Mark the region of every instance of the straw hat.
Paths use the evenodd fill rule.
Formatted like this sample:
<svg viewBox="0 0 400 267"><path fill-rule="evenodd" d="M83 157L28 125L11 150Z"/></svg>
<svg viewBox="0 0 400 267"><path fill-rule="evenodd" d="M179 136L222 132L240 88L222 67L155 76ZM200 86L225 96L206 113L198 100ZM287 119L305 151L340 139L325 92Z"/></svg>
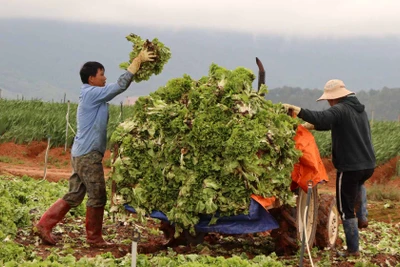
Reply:
<svg viewBox="0 0 400 267"><path fill-rule="evenodd" d="M341 98L343 97L354 93L346 89L344 82L341 80L336 79L332 79L327 82L324 87L324 91L323 95L316 101L325 100L329 100Z"/></svg>

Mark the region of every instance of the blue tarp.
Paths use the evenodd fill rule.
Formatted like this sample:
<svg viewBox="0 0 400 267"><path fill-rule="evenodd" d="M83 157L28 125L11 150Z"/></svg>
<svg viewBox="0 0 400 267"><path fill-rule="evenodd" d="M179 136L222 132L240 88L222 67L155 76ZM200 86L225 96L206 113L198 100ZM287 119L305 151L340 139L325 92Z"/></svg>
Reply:
<svg viewBox="0 0 400 267"><path fill-rule="evenodd" d="M257 202L251 199L249 210L249 214L244 216L244 214L226 217L222 217L217 220L216 224L209 225L210 219L211 221L211 216L200 216L200 222L194 226L197 232L216 232L224 234L241 234L261 232L274 229L279 228L278 224L271 214L267 211ZM165 221L169 221L167 217L163 212L159 211L154 211L148 216L155 218ZM124 205L126 210L133 213L136 213L135 209L128 205Z"/></svg>

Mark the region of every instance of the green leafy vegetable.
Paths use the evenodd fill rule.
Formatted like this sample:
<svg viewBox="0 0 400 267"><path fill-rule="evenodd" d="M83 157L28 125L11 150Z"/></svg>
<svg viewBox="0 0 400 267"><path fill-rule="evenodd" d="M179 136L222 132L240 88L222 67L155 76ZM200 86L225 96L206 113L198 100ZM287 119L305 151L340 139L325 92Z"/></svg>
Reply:
<svg viewBox="0 0 400 267"><path fill-rule="evenodd" d="M113 168L112 178L117 184L116 200L120 203L128 203L137 210L140 218L154 210L161 210L177 227L178 232L183 228L192 228L199 220L199 214L215 215L218 211L220 216L234 215L248 212L251 193L267 197L276 196L283 204L293 201L290 188L292 167L298 160L300 152L296 150L293 138L295 134L296 120L286 115L284 110L280 104L274 104L262 96L269 92L264 84L258 93L251 88L255 76L250 70L240 67L231 71L212 63L208 76L196 81L186 74L181 78L172 79L167 84L148 96L139 98L135 104L133 117L119 125L111 137L111 142L119 146Z"/></svg>
<svg viewBox="0 0 400 267"><path fill-rule="evenodd" d="M154 61L150 62L146 62L142 63L140 68L134 76L133 80L138 83L144 80L148 80L152 74L158 75L162 71L164 66L168 61L170 59L171 55L170 49L167 47L156 38L151 41L147 40L142 40L140 36L134 34L130 34L125 38L129 41L133 43L133 51L130 52L129 57L129 62L122 62L119 67L126 70L134 58L136 58L142 50L142 49L147 48L148 51L153 51L157 57Z"/></svg>

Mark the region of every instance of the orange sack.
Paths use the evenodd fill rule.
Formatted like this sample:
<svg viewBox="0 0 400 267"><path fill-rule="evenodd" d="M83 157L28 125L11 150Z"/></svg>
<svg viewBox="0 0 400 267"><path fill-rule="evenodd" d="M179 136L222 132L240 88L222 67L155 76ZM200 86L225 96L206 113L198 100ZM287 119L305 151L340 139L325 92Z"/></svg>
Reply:
<svg viewBox="0 0 400 267"><path fill-rule="evenodd" d="M318 147L315 141L314 137L311 132L301 125L299 125L297 129L296 134L294 138L295 142L295 147L302 152L302 156L300 157L299 162L295 164L291 175L292 179L292 183L290 187L292 191L299 187L307 193L308 185L308 181L312 181L312 187L313 187L322 181L329 181L329 179L319 153ZM275 202L275 197L270 197L266 198L252 194L251 197L261 205L265 208L271 208Z"/></svg>
<svg viewBox="0 0 400 267"><path fill-rule="evenodd" d="M291 190L295 189L299 186L307 193L308 181L312 181L312 187L322 181L329 181L329 179L324 166L316 143L314 137L311 132L301 125L299 125L296 134L294 138L295 142L295 147L302 152L299 162L295 164L292 173L292 179Z"/></svg>

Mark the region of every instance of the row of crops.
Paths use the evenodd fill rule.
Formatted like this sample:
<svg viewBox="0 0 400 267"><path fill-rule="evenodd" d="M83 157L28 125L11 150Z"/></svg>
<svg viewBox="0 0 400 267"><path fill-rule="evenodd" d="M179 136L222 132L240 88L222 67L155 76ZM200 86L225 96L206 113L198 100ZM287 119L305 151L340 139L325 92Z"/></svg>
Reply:
<svg viewBox="0 0 400 267"><path fill-rule="evenodd" d="M0 143L5 142L13 142L21 144L25 144L34 141L48 140L49 136L51 140L52 147L64 146L66 142L69 147L72 144L75 130L76 130L76 115L77 103L50 103L37 100L29 101L0 99ZM400 122L381 122L374 122L372 125L372 137L378 164L381 164L400 154ZM108 128L108 139L116 127L123 119L131 116L133 110L133 106L128 106L110 105L110 112ZM313 132L322 157L328 157L331 153L331 143L330 132ZM67 116L68 114L69 125L67 129Z"/></svg>
<svg viewBox="0 0 400 267"><path fill-rule="evenodd" d="M384 163L396 156L400 155L400 122L396 122L388 121L384 122L384 121L371 123L372 140L376 155L377 163L379 165ZM313 133L321 155L321 157L329 157L331 154L331 142L330 131L322 132L313 131Z"/></svg>
<svg viewBox="0 0 400 267"><path fill-rule="evenodd" d="M12 100L0 99L0 142L14 142L20 144L24 144L35 141L47 140L50 136L52 147L63 146L66 141L69 146L73 143L74 132L76 129L76 117L77 103L57 103L43 102L39 100L26 101L20 100ZM125 106L109 105L109 114L108 135L110 136L117 125L122 121L124 117L132 113L132 106ZM69 126L67 130L67 117L68 115ZM66 139L66 131L68 131L68 135Z"/></svg>

